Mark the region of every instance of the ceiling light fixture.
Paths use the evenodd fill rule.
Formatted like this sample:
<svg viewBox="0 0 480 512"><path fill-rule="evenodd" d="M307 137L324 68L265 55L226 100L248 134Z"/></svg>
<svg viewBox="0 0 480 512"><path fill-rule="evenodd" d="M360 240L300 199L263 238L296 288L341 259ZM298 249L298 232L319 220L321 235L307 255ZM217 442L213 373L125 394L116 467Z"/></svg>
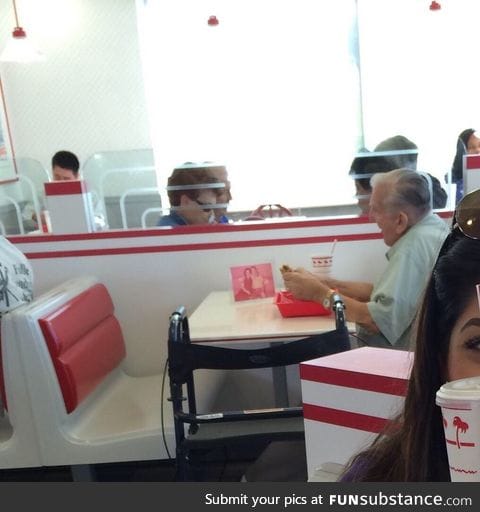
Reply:
<svg viewBox="0 0 480 512"><path fill-rule="evenodd" d="M15 19L15 24L16 24L12 33L12 38L9 39L0 57L0 62L30 62L42 60L44 59L44 55L35 48L27 37L25 30L21 27L19 23L17 9L15 0L12 0Z"/></svg>

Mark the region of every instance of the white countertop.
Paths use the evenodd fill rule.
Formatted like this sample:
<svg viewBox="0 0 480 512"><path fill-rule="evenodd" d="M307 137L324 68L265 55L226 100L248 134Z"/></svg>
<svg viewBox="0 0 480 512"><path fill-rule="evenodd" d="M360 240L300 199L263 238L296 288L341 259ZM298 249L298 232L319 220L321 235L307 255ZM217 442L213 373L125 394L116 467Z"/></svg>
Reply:
<svg viewBox="0 0 480 512"><path fill-rule="evenodd" d="M283 341L290 340L330 331L335 329L335 319L333 315L325 316L293 317L283 318L272 298L235 302L231 291L214 291L207 296L189 318L190 334L191 340L195 342L236 341Z"/></svg>

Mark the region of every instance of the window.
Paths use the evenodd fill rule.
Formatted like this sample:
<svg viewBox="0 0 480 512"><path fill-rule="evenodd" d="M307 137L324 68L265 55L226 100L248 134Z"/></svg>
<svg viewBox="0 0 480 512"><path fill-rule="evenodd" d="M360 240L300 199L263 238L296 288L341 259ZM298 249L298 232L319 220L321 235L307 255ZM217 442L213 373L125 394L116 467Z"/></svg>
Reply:
<svg viewBox="0 0 480 512"><path fill-rule="evenodd" d="M232 210L250 210L263 203L279 203L291 207L353 203L354 187L348 173L353 154L361 144L359 79L357 62L355 1L323 2L316 0L245 0L239 1L165 0L139 2L141 47L152 138L160 186L164 185L174 167L186 161L219 161L227 164L233 192ZM211 27L207 22L213 14L220 24Z"/></svg>
<svg viewBox="0 0 480 512"><path fill-rule="evenodd" d="M232 210L249 210L262 203L280 203L290 208L353 203L355 191L348 173L355 152L362 146L372 150L382 140L397 135L404 135L418 146L418 170L427 172L438 178L445 188L444 178L451 168L458 134L466 128L479 128L480 108L475 100L478 74L475 58L478 44L477 22L480 12L479 0L442 0L440 10L431 11L429 1L407 0L343 0L335 2L320 2L316 0L145 0L140 3L140 35L152 136L160 186L164 184L174 166L187 161L219 161L227 165L232 183ZM218 18L218 26L208 26L207 21L212 14Z"/></svg>
<svg viewBox="0 0 480 512"><path fill-rule="evenodd" d="M418 169L429 172L441 179L450 170L455 152L457 135L466 128L478 128L480 120L479 104L476 100L478 85L478 67L476 61L478 42L478 21L480 14L480 2L473 0L441 0L442 9L435 11L430 11L430 1L404 0L400 2L392 0L358 0L358 16L363 102L363 122L366 146L372 149L380 140L400 133L415 141L419 149Z"/></svg>

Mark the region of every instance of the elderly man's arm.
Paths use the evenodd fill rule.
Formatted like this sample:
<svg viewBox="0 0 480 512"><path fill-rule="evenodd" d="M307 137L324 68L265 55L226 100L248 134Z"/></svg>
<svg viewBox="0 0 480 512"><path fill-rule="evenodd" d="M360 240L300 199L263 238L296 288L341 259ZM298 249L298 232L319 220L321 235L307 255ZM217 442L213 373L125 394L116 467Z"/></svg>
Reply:
<svg viewBox="0 0 480 512"><path fill-rule="evenodd" d="M376 333L380 332L377 326L373 320L368 309L367 301L361 301L354 298L345 293L341 288L335 286L336 280L329 279L324 281L319 280L316 276L308 272L299 270L301 271L292 271L283 273L284 282L287 289L291 291L296 298L303 300L311 300L322 304L325 298L329 296L332 288L337 288L345 305L345 313L347 321L354 322L360 325L372 333Z"/></svg>
<svg viewBox="0 0 480 512"><path fill-rule="evenodd" d="M336 289L343 296L347 296L361 302L368 302L371 296L373 288L373 284L367 282L345 281L329 278L324 281L328 287Z"/></svg>

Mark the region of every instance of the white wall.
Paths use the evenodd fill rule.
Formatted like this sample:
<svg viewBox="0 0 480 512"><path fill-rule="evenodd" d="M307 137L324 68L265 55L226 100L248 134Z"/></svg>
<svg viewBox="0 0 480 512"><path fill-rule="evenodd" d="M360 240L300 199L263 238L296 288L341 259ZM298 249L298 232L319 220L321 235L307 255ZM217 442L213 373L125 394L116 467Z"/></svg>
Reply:
<svg viewBox="0 0 480 512"><path fill-rule="evenodd" d="M3 62L0 67L13 143L16 156L27 156L38 160L49 170L51 157L58 149L70 149L79 156L81 163L89 156L97 151L133 149L152 146L150 142L137 35L135 0L17 0L19 22L46 57L44 62L24 64ZM0 0L0 51L3 47L15 24L11 0Z"/></svg>

